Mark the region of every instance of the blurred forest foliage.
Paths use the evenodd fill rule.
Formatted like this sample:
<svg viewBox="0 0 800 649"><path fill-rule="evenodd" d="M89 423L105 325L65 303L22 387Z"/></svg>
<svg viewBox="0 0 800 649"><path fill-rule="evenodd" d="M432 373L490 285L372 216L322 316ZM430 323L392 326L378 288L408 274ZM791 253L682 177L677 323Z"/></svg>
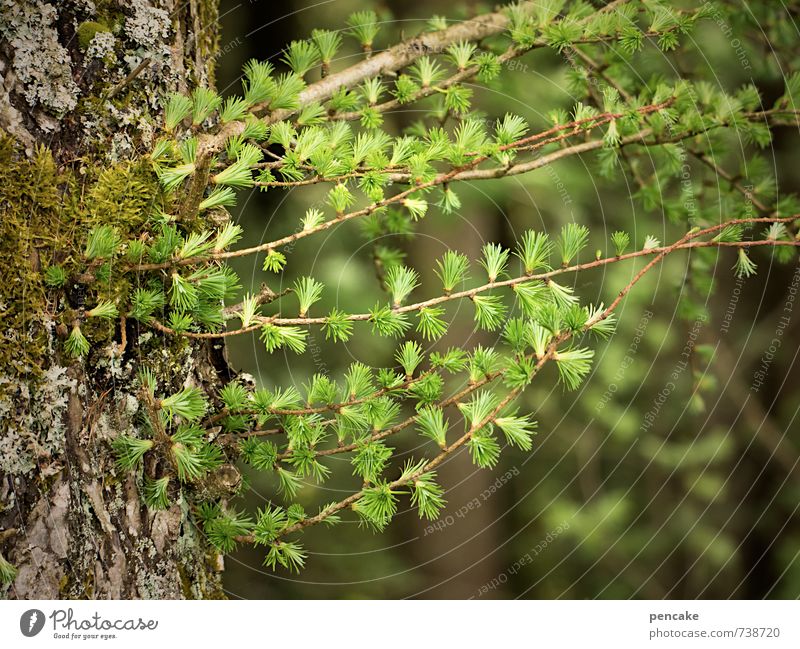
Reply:
<svg viewBox="0 0 800 649"><path fill-rule="evenodd" d="M764 369L796 268L777 264L768 253L754 253L759 275L738 281L732 271L735 251L722 251L705 274L688 276L686 254L674 255L633 290L617 313L621 323L611 340L598 342L593 374L578 392L566 392L552 380L536 380L519 404L540 422L533 453L507 449L494 471L477 470L463 451L439 470L449 504L438 524L419 520L415 512L401 512L386 532L377 535L354 524L307 531L308 567L298 576L263 569L261 551L246 548L227 558L226 587L231 597L262 598L458 598L797 597L800 593L800 545L797 396L800 366L796 361L800 314L792 315L759 387L754 374ZM452 247L476 258L484 241L513 245L514 235L529 227L554 233L573 220L591 227L590 251L607 250L609 233L625 228L639 247L647 234L669 242L687 229L650 205L630 176L600 177L593 157L573 157L531 174L461 187L462 209L450 216L433 215L422 221L417 238L377 242L401 248L424 280L433 278L433 259ZM630 73L643 78L667 70L673 77L688 73L730 90L755 82L767 107L783 92L784 76L798 62L797 4L738 2L729 17L704 20L674 56L649 46L633 59ZM243 63L253 57L278 61L282 47L316 28L342 29L347 14L358 9L374 9L384 21L377 48L392 44L436 13L453 20L492 8L481 2L325 0L223 0L218 89L224 95L237 91ZM327 285L325 309L337 302L348 310L374 303L381 292L373 263L373 243L354 222L297 243L283 281L311 273ZM541 128L547 112L582 99L567 61L552 50L538 50L510 64L489 88L476 88L476 102L491 122L511 110ZM391 363L394 343L385 337L357 336L347 345L334 345L312 330L306 355L267 355L255 335L233 339L228 348L233 365L270 385L302 384L315 372L339 373L353 360L376 365ZM233 211L254 244L268 232L291 231L306 208L323 198L324 186L254 194ZM781 194L798 191L796 128L782 128L772 147L758 152L729 137L726 167L744 184L754 168L772 170ZM633 264L615 264L577 275L575 287L583 301L608 302L636 271ZM440 345L492 343L491 335L473 332L469 305ZM705 197L713 196L715 183L726 183L692 159L683 179L680 170L662 183L705 185ZM348 467L331 465L335 477L314 500L330 502L347 494ZM418 119L416 105L387 116L387 129L398 132ZM245 257L236 268L256 289L264 276L256 261ZM258 507L275 485L253 482L247 497ZM352 42L340 53L342 66L361 57ZM682 297L692 290L706 309L686 308ZM739 206L703 205L709 209L743 208Z"/></svg>

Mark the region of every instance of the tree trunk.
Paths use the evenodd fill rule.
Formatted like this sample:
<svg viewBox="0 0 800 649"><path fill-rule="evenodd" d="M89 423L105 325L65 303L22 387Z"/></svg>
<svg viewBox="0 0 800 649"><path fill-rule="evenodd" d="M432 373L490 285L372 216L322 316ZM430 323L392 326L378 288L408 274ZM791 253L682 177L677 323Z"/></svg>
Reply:
<svg viewBox="0 0 800 649"><path fill-rule="evenodd" d="M141 503L140 478L116 469L109 441L135 429L139 398L134 380L143 358L175 385L210 385L229 372L220 346L161 339L123 319L94 326L90 354L77 362L63 352L64 315L83 308L88 280L72 276L65 290L50 291L41 279L44 268L80 256L88 227L104 221L129 231L143 225L160 198L157 183L141 157L152 145L165 93L213 83L213 67L217 44L217 0L52 0L0 0L0 227L3 266L0 275L0 475L0 554L18 570L13 582L0 587L0 593L13 598L189 598L222 596L219 561L190 519L191 502L178 496L168 510L153 513Z"/></svg>

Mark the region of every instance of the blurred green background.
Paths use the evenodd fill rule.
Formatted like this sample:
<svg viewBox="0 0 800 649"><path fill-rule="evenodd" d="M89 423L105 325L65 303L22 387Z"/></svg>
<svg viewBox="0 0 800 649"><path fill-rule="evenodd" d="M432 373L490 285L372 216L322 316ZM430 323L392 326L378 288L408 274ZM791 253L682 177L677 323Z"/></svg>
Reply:
<svg viewBox="0 0 800 649"><path fill-rule="evenodd" d="M420 521L415 511L402 511L384 534L375 534L352 523L307 531L303 541L311 556L300 576L262 568L262 552L243 549L227 558L225 585L232 598L458 598L797 597L800 593L800 548L797 395L797 339L800 314L793 314L759 392L750 389L783 311L796 262L780 266L767 254L755 252L760 274L743 282L733 277L734 252L716 255L707 274L687 280L687 255L676 255L638 285L618 311L620 323L612 340L598 343L593 374L577 393L562 391L552 367L537 379L520 404L540 421L533 453L506 449L494 471L477 470L462 452L439 471L449 504L438 524ZM462 209L449 217L432 210L413 241L395 236L380 243L401 248L424 279L419 295L435 294L434 260L450 247L475 258L486 240L513 246L514 235L529 227L554 233L572 219L592 228L588 257L598 248L607 253L609 233L625 228L639 247L648 233L669 242L686 230L685 223L672 223L659 208L645 210L630 175L599 176L595 159L574 157L528 175L459 187ZM385 20L376 48L418 32L433 13L456 19L490 8L478 2L330 0L326 2L223 1L218 86L224 95L238 91L241 67L251 56L279 61L281 48L317 27L340 29L350 11L371 7ZM652 46L633 59L632 76L693 74L732 91L747 82L756 82L768 107L783 91L783 78L796 62L798 37L791 20L776 21L767 2L743 3L735 33L757 33L756 24L781 48L776 56L760 41L743 38L737 46L714 19L703 23L688 41L692 47L666 57ZM373 265L373 243L354 222L300 242L291 252L283 286L308 273L326 284L325 307L365 310L382 294ZM305 356L267 355L256 336L235 339L229 346L231 363L268 386L303 383L315 371L339 376L353 359L377 366L392 364L393 343L370 335L366 326L346 345L332 345L314 330ZM540 50L520 58L489 88L475 88L475 104L491 121L511 110L538 127L548 111L574 105L568 65L553 51ZM293 232L306 208L324 199L324 187L253 194L233 211L252 243ZM797 129L787 127L759 157L731 135L726 166L745 183L754 161L775 174L780 196L797 190ZM575 278L575 289L584 302L610 301L640 266L628 263L588 271ZM729 202L726 182L691 160L691 181L708 211L743 208ZM341 498L357 487L346 458L333 456L334 479L323 487L304 489L310 507ZM447 312L454 325L439 346L493 344L492 335L473 332L470 304ZM247 288L271 278L249 257L237 266ZM385 128L398 133L421 116L414 105L389 116ZM257 507L275 493L272 481L254 481L246 498ZM705 324L679 305L688 293L708 310ZM352 41L344 46L334 71L361 58ZM399 460L417 444L411 434L396 438ZM664 192L673 196L678 178L663 178ZM679 364L687 342L694 343L687 367ZM651 174L646 153L640 161L640 173Z"/></svg>

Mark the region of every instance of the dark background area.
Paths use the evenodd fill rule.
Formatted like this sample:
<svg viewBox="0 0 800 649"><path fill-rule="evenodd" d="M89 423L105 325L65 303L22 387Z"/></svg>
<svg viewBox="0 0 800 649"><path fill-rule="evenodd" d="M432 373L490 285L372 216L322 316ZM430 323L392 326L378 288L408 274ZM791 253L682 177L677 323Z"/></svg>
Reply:
<svg viewBox="0 0 800 649"><path fill-rule="evenodd" d="M310 557L301 575L267 570L260 550L241 549L226 559L226 588L231 596L250 598L456 598L797 597L800 592L798 495L798 313L792 313L761 389L753 391L753 378L776 333L797 262L779 266L768 254L754 253L760 274L740 283L733 275L734 252L722 252L717 259L713 294L686 281L687 256L676 255L638 285L618 311L620 323L612 340L598 343L593 374L577 393L562 391L552 367L537 380L520 404L540 421L532 453L506 449L494 471L477 470L463 452L440 469L449 504L438 525L419 520L416 511L402 511L384 534L374 534L352 522L307 531L303 540ZM452 216L431 215L421 223L417 239L394 241L426 281L433 279L433 263L449 246L477 259L482 243L496 240L512 247L515 234L529 227L554 233L571 219L591 226L590 252L606 248L610 232L625 228L639 246L647 233L669 242L686 229L638 203L630 177L600 178L591 159L572 158L532 174L459 188L463 208ZM351 11L371 7L387 22L378 39L378 49L418 30L433 13L455 19L487 7L473 2L263 1L223 1L218 86L223 95L238 91L242 65L252 56L279 62L281 48L317 27L340 29ZM284 283L310 273L327 284L326 300L351 308L373 304L381 292L372 267L371 243L354 223L305 240L292 251ZM322 352L299 357L267 354L255 335L230 344L232 364L269 386L303 382L316 370L339 375L353 359L377 366L390 363L394 345L365 331L347 345L331 345L317 332L311 336ZM564 60L542 49L504 70L499 86L476 91L476 102L491 120L510 110L541 126L546 111L573 103L566 85ZM719 25L707 20L693 36L700 52L669 55L669 65L682 70L697 64L710 83L733 89L753 79L768 106L782 91L786 63L745 42L753 69L743 69ZM316 187L298 191L254 193L233 211L253 240L292 230L307 207L322 199L324 190ZM797 190L797 129L783 128L773 146L759 153L776 175L781 195ZM632 265L617 264L577 276L576 291L586 301L610 301L636 270ZM310 503L331 502L356 488L346 458L329 464L336 478L322 487L304 489ZM492 335L473 332L468 304L440 346L493 344ZM707 301L710 320L702 325L678 316L679 295L698 289ZM686 343L697 335L691 362L670 392L667 385ZM256 507L274 495L275 484L254 479L246 499ZM412 106L389 117L386 127L396 133L419 117ZM634 63L643 75L663 64L665 56L652 48ZM266 275L252 259L237 267L243 279L257 287ZM755 154L734 141L729 164L736 174ZM692 181L707 185L712 198L717 179L692 162ZM334 70L361 58L352 43L345 44ZM417 444L408 434L396 442L400 458Z"/></svg>

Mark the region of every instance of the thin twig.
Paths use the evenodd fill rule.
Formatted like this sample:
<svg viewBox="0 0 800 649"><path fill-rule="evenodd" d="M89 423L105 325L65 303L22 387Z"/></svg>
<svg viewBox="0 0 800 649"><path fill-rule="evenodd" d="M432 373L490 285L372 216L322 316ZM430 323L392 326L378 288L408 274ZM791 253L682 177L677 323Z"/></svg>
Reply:
<svg viewBox="0 0 800 649"><path fill-rule="evenodd" d="M125 79L109 90L104 99L109 100L113 98L120 90L129 84L143 71L152 63L152 58L146 57L140 62L138 66L129 73Z"/></svg>

